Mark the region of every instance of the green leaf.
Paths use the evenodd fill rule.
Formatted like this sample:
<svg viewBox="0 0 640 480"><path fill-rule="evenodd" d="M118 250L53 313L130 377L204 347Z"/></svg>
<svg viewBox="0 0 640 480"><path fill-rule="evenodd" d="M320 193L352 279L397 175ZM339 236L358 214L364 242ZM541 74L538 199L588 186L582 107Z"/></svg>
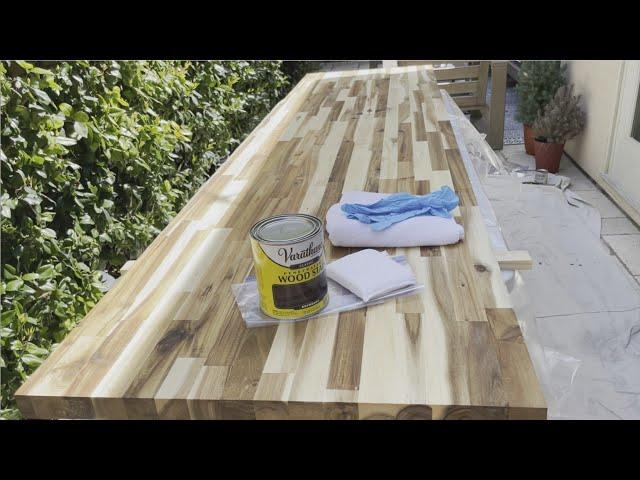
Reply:
<svg viewBox="0 0 640 480"><path fill-rule="evenodd" d="M53 229L49 228L45 228L41 230L43 236L50 238L56 238L56 233Z"/></svg>
<svg viewBox="0 0 640 480"><path fill-rule="evenodd" d="M90 270L88 266L86 264L82 262L78 262L77 265L78 269L81 271L85 272L89 272Z"/></svg>
<svg viewBox="0 0 640 480"><path fill-rule="evenodd" d="M74 119L75 120L79 122L86 123L90 120L90 118L85 112L81 111L77 112L76 112L73 117Z"/></svg>
<svg viewBox="0 0 640 480"><path fill-rule="evenodd" d="M94 225L95 223L91 217L87 214L85 213L80 219L80 223L84 225Z"/></svg>
<svg viewBox="0 0 640 480"><path fill-rule="evenodd" d="M23 196L23 200L30 205L39 205L42 201L42 199L37 193L33 192L32 193L28 193L24 198Z"/></svg>
<svg viewBox="0 0 640 480"><path fill-rule="evenodd" d="M86 138L88 135L88 130L87 125L83 123L75 120L74 125L74 134L76 139Z"/></svg>
<svg viewBox="0 0 640 480"><path fill-rule="evenodd" d="M5 276L9 274L11 274L15 275L17 272L14 266L13 266L9 264L4 264L3 267Z"/></svg>
<svg viewBox="0 0 640 480"><path fill-rule="evenodd" d="M25 61L20 60L16 60L16 63L21 67L28 72L32 70L34 67L32 64Z"/></svg>
<svg viewBox="0 0 640 480"><path fill-rule="evenodd" d="M137 157L133 159L135 163L149 172L151 172L152 171L148 164L143 160Z"/></svg>
<svg viewBox="0 0 640 480"><path fill-rule="evenodd" d="M33 90L37 97L43 102L47 105L51 103L51 100L47 93L37 88L33 88Z"/></svg>
<svg viewBox="0 0 640 480"><path fill-rule="evenodd" d="M26 354L21 357L21 361L31 367L36 367L40 365L43 361L43 359L36 356L32 354Z"/></svg>
<svg viewBox="0 0 640 480"><path fill-rule="evenodd" d="M22 275L22 279L25 281L30 281L35 280L40 278L40 275L37 273L30 273Z"/></svg>
<svg viewBox="0 0 640 480"><path fill-rule="evenodd" d="M44 265L39 268L38 269L38 274L40 275L40 279L46 280L47 279L51 278L55 275L56 271L54 266L50 264L46 265Z"/></svg>
<svg viewBox="0 0 640 480"><path fill-rule="evenodd" d="M6 287L6 291L9 292L17 291L18 290L24 285L24 281L21 279L16 279L7 283Z"/></svg>
<svg viewBox="0 0 640 480"><path fill-rule="evenodd" d="M26 351L34 355L41 356L48 355L49 351L46 349L38 346L30 342L26 344Z"/></svg>
<svg viewBox="0 0 640 480"><path fill-rule="evenodd" d="M33 67L30 71L30 73L34 73L44 75L52 76L53 74L54 73L49 70L48 70L38 67Z"/></svg>
<svg viewBox="0 0 640 480"><path fill-rule="evenodd" d="M39 165L43 165L45 162L45 158L38 155L33 155L31 158L31 162L34 164Z"/></svg>
<svg viewBox="0 0 640 480"><path fill-rule="evenodd" d="M55 138L56 142L60 144L61 145L68 146L72 146L76 144L77 142L75 139L67 137L61 136L56 136Z"/></svg>
<svg viewBox="0 0 640 480"><path fill-rule="evenodd" d="M61 103L58 107L59 110L67 117L71 116L73 112L73 107L70 105L66 103Z"/></svg>
<svg viewBox="0 0 640 480"><path fill-rule="evenodd" d="M49 292L54 291L56 287L55 286L53 283L49 282L46 283L39 286L39 289L44 292Z"/></svg>

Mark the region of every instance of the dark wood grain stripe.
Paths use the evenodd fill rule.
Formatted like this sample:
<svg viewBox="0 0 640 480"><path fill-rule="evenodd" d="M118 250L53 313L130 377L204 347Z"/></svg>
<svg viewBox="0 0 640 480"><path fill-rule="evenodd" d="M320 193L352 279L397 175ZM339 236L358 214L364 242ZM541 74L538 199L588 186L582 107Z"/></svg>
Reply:
<svg viewBox="0 0 640 480"><path fill-rule="evenodd" d="M364 336L365 320L365 310L362 309L353 311L341 313L339 317L330 370L327 388L331 389L348 390L355 390L359 387Z"/></svg>
<svg viewBox="0 0 640 480"><path fill-rule="evenodd" d="M442 254L442 248L438 246L421 246L420 248L420 252L422 257L426 257L441 256Z"/></svg>
<svg viewBox="0 0 640 480"><path fill-rule="evenodd" d="M447 161L445 156L445 152L443 148L441 137L439 132L427 132L426 135L428 139L429 153L431 161L432 170L447 170Z"/></svg>
<svg viewBox="0 0 640 480"><path fill-rule="evenodd" d="M457 143L450 121L439 121L439 129L447 144L447 149L457 149Z"/></svg>
<svg viewBox="0 0 640 480"><path fill-rule="evenodd" d="M224 388L223 400L252 400L254 396L276 332L277 326L267 326L269 327L245 328L242 334L242 338L238 343L240 347L232 362Z"/></svg>
<svg viewBox="0 0 640 480"><path fill-rule="evenodd" d="M446 161L451 174L455 190L460 200L460 206L477 206L477 201L475 195L460 153L458 149L450 149L445 152Z"/></svg>

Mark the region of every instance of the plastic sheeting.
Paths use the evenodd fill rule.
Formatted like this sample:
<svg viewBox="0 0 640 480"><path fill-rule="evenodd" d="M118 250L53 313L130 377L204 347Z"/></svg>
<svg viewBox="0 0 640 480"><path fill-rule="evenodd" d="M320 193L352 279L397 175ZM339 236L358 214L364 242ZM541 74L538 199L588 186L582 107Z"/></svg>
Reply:
<svg viewBox="0 0 640 480"><path fill-rule="evenodd" d="M267 316L261 311L259 295L255 276L251 275L241 284L232 284L232 291L246 326L250 328L304 321L337 313L362 308L366 306L379 304L393 298L418 294L424 288L424 284L415 284L399 289L366 302L350 291L331 279L327 279L328 286L329 304L316 314L294 319L277 319ZM408 262L403 254L391 258L399 264L407 266Z"/></svg>
<svg viewBox="0 0 640 480"><path fill-rule="evenodd" d="M479 205L490 233L494 249L510 248L528 250L534 260L534 267L531 271L512 272L506 280L526 343L548 404L548 419L640 419L640 287L600 240L600 214L571 190L564 176L551 177L546 185L527 184L522 181L534 167L533 156L528 164L515 165L505 161L492 150L447 94L443 91L451 122Z"/></svg>

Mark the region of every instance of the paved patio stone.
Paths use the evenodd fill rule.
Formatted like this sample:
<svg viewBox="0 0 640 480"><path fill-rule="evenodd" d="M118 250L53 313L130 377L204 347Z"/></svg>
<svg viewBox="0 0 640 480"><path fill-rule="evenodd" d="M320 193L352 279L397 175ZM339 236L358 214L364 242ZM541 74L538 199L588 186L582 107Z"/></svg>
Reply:
<svg viewBox="0 0 640 480"><path fill-rule="evenodd" d="M588 176L583 173L567 156L563 156L560 166L559 174L569 177L571 180L571 184L569 188L574 191L581 192L587 190L597 190L598 188L591 180Z"/></svg>
<svg viewBox="0 0 640 480"><path fill-rule="evenodd" d="M632 234L630 235L603 235L603 238L629 270L634 276L640 275L640 234Z"/></svg>
<svg viewBox="0 0 640 480"><path fill-rule="evenodd" d="M588 190L586 191L580 191L579 195L597 209L600 213L602 218L615 218L626 217L624 213L606 196L600 190Z"/></svg>
<svg viewBox="0 0 640 480"><path fill-rule="evenodd" d="M627 218L622 217L620 218L602 218L602 227L601 234L604 235L636 234L640 233L640 230Z"/></svg>

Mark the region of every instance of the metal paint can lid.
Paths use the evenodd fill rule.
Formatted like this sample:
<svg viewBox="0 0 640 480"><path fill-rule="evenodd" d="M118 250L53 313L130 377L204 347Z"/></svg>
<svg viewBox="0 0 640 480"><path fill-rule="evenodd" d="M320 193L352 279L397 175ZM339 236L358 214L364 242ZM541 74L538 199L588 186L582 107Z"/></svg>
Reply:
<svg viewBox="0 0 640 480"><path fill-rule="evenodd" d="M285 214L266 218L257 222L250 230L251 237L260 242L267 244L272 244L276 245L293 243L303 241L316 235L322 229L322 223L320 219L311 215L301 214Z"/></svg>

